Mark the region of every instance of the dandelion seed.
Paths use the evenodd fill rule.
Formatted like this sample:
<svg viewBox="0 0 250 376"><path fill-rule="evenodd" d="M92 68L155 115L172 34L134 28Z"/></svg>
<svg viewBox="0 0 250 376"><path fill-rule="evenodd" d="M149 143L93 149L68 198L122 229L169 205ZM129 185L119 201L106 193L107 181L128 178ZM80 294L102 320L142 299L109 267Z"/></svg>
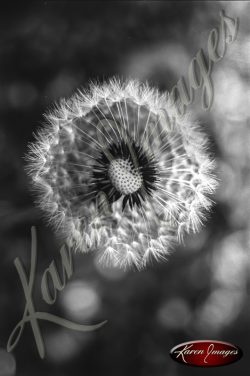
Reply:
<svg viewBox="0 0 250 376"><path fill-rule="evenodd" d="M160 95L158 91L135 81L122 82L114 79L103 85L92 84L88 92L79 92L69 100L62 100L56 108L46 115L47 123L37 136L36 142L30 145L27 169L38 195L37 202L48 217L50 223L65 235L70 245L83 252L95 250L101 263L125 268L130 267L143 268L151 259L164 260L175 243L181 241L186 231L197 231L206 217L205 213L212 204L208 194L212 194L217 184L213 174L214 163L208 155L205 135L201 133L196 123L191 121L187 115L181 119L174 119L167 95ZM168 125L164 122L163 111L167 112Z"/></svg>

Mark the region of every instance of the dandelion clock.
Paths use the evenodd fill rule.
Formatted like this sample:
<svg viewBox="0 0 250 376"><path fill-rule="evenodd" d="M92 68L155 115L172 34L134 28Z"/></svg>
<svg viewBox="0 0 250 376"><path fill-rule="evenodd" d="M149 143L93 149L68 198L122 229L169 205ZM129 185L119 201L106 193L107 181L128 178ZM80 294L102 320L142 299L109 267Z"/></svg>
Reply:
<svg viewBox="0 0 250 376"><path fill-rule="evenodd" d="M46 123L36 136L36 140L29 148L27 169L37 194L37 202L55 229L64 235L72 249L82 252L94 251L101 263L122 268L133 267L140 269L153 259L161 260L166 258L173 246L182 240L185 232L197 231L205 218L211 204L210 196L216 187L216 181L213 175L214 163L208 154L206 137L199 129L197 124L187 115L177 119L167 94L160 94L157 90L136 81L120 82L116 78L102 85L92 83L88 91L80 91L68 100L62 100L46 117Z"/></svg>

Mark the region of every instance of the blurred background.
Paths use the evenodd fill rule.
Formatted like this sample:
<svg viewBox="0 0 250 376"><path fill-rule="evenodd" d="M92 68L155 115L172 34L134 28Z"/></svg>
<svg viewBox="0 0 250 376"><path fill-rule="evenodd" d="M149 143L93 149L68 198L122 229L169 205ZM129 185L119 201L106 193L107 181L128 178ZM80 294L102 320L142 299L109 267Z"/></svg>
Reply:
<svg viewBox="0 0 250 376"><path fill-rule="evenodd" d="M0 376L78 376L82 375L93 376L177 376L206 373L226 376L246 373L250 359L250 310L249 297L250 265L250 34L250 2L143 2L44 2L13 4L0 11L0 238L1 251L0 274ZM27 143L34 140L33 132L43 123L43 114L55 101L73 94L77 88L86 86L90 79L102 80L117 75L126 78L132 77L169 91L181 76L187 77L188 64L200 47L205 49L210 29L219 26L219 9L225 9L227 16L239 17L240 25L237 40L229 46L224 58L215 65L212 76L215 94L213 106L209 112L202 111L199 93L192 107L210 138L211 150L217 161L220 185L214 197L215 204L206 224L199 234L186 236L185 243L170 256L167 263L156 263L141 272L127 272L101 267L95 261L94 254L74 256L74 274L51 307L42 300L40 287L42 274L53 260L60 266L59 250L62 242L44 222L42 214L35 206L24 169L24 155L27 151ZM6 343L13 328L22 317L25 301L20 281L13 262L17 256L21 259L28 273L30 264L30 230L32 225L36 225L38 237L38 261L33 295L36 310L45 311L85 324L93 324L108 319L107 324L98 331L87 333L74 332L46 322L39 323L47 354L43 361L39 357L30 325L26 325L18 345L12 353L6 353ZM229 366L209 370L183 366L173 361L169 356L170 349L179 343L197 339L217 339L234 343L243 349L244 355L241 361Z"/></svg>

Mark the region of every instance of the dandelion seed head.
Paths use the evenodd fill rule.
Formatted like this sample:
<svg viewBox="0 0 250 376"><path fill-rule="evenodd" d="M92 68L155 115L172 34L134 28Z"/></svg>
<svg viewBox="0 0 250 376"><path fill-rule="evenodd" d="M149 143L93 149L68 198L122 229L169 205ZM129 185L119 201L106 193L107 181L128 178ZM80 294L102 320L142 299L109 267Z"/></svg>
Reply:
<svg viewBox="0 0 250 376"><path fill-rule="evenodd" d="M66 236L69 245L82 252L95 251L99 261L105 264L126 269L132 267L139 269L146 266L151 260L165 260L175 243L182 241L184 234L191 231L198 231L212 202L209 196L214 192L216 185L214 174L214 163L209 155L206 138L194 121L187 115L180 119L174 117L174 111L169 103L167 94L160 94L157 90L133 80L123 83L117 78L101 85L92 82L88 91L80 91L68 100L62 100L46 116L46 124L37 134L35 142L30 145L30 150L27 156L27 169L37 193L37 203L46 214L51 225Z"/></svg>

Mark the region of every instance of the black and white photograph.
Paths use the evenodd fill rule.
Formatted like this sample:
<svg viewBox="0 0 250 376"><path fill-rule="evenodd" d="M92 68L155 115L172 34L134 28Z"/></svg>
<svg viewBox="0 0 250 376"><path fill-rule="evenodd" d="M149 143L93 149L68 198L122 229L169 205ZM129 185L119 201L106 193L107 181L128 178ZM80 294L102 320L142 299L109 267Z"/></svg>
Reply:
<svg viewBox="0 0 250 376"><path fill-rule="evenodd" d="M250 2L246 1L47 1L7 3L0 8L0 238L1 251L0 274L0 376L192 376L210 373L214 376L245 375L250 364Z"/></svg>

